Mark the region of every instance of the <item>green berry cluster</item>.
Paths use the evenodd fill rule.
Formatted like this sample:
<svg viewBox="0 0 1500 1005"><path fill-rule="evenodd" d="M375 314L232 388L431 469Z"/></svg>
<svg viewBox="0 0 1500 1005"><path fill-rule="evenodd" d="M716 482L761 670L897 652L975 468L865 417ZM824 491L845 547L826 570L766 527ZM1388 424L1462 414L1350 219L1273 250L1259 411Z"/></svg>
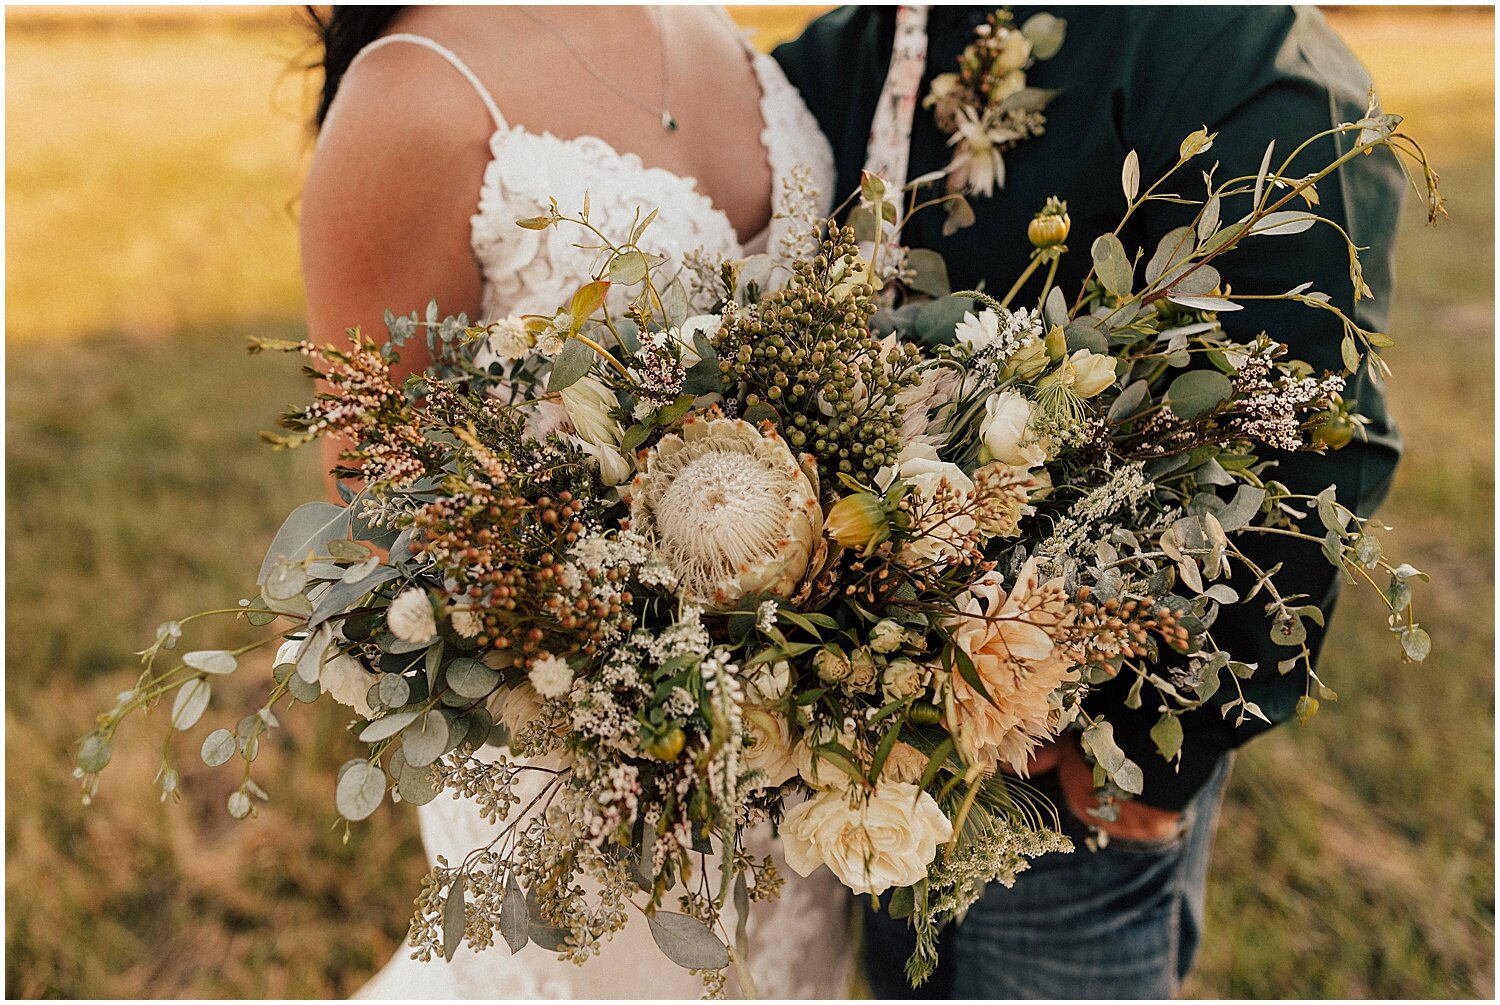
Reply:
<svg viewBox="0 0 1500 1005"><path fill-rule="evenodd" d="M896 396L918 383L919 351L911 345L886 348L871 332L868 324L876 309L875 290L868 282L853 230L831 223L815 257L797 263L791 281L724 326L713 339L723 374L739 382L743 414L753 418L763 405L775 414L792 448L815 455L824 486L837 486L839 473L867 481L883 466L893 463L899 451L903 408Z"/></svg>

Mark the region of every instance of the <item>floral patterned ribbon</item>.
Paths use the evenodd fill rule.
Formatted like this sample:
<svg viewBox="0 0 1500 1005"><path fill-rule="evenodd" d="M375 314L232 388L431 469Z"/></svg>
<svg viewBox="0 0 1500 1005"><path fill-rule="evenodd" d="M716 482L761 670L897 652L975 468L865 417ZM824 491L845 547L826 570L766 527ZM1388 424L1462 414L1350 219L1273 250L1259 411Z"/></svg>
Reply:
<svg viewBox="0 0 1500 1005"><path fill-rule="evenodd" d="M906 184L909 165L911 135L920 84L925 68L928 40L927 31L928 7L920 5L903 5L897 8L895 35L891 59L872 124L866 159L865 170L880 176L891 190L898 190Z"/></svg>

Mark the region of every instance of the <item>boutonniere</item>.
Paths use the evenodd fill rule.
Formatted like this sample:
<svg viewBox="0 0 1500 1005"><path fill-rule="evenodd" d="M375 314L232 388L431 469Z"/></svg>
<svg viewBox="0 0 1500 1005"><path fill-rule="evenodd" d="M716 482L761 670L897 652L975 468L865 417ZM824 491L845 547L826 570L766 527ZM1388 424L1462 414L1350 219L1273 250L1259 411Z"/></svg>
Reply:
<svg viewBox="0 0 1500 1005"><path fill-rule="evenodd" d="M1062 48L1067 22L1047 13L1037 13L1017 29L1010 10L1001 7L975 29L975 39L958 57L958 71L936 75L922 107L934 109L936 121L955 151L948 169L950 192L988 196L1005 185L1004 153L1023 141L1044 132L1046 121L1044 110L1058 91L1027 86L1026 72L1035 62L1052 58Z"/></svg>

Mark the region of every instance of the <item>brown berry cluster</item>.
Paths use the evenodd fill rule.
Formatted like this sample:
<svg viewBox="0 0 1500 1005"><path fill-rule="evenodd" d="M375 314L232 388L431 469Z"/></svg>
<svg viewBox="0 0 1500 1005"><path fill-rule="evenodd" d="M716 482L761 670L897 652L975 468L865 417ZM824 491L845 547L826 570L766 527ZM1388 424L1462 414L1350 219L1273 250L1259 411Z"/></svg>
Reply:
<svg viewBox="0 0 1500 1005"><path fill-rule="evenodd" d="M897 457L903 409L895 397L917 382L918 353L914 346L884 346L868 329L876 307L873 287L866 281L853 229L831 224L817 256L799 263L788 286L768 295L713 336L723 374L741 382L742 415L761 404L773 409L792 448L814 454L825 486L837 486L839 472L867 480Z"/></svg>
<svg viewBox="0 0 1500 1005"><path fill-rule="evenodd" d="M413 551L432 560L445 574L451 600L479 614L481 626L476 642L482 647L514 651L523 658L544 650L551 630L560 629L571 644L589 652L629 615L630 595L614 588L610 572L597 584L586 578L573 589L566 588L565 563L561 557L584 531L584 502L565 489L555 499L545 495L532 502L522 497L488 493L472 482L465 491L453 493L430 502L415 514Z"/></svg>
<svg viewBox="0 0 1500 1005"><path fill-rule="evenodd" d="M1078 590L1077 615L1072 627L1078 634L1077 643L1082 649L1086 663L1113 671L1111 660L1120 657L1147 658L1153 656L1148 637L1154 633L1175 650L1185 651L1190 641L1190 631L1181 622L1178 613L1151 598L1122 600L1113 598L1100 602L1091 599L1091 590L1086 585Z"/></svg>

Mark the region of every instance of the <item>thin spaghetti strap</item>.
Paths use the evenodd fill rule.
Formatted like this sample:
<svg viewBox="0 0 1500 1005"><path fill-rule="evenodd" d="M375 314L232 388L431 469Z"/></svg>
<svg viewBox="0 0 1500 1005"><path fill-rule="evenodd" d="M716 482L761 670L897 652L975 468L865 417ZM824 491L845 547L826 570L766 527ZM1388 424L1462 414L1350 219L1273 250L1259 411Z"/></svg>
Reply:
<svg viewBox="0 0 1500 1005"><path fill-rule="evenodd" d="M389 44L402 42L414 44L427 48L443 58L471 84L484 103L497 130L508 130L508 124L487 89L474 72L453 52L439 43L427 37L411 33L394 33L376 39L357 53L349 66L350 71L362 59L370 53Z"/></svg>
<svg viewBox="0 0 1500 1005"><path fill-rule="evenodd" d="M715 5L712 10L719 15L722 22L731 35L743 47L753 60L760 57L761 53L755 46L746 31L733 18L724 5Z"/></svg>

